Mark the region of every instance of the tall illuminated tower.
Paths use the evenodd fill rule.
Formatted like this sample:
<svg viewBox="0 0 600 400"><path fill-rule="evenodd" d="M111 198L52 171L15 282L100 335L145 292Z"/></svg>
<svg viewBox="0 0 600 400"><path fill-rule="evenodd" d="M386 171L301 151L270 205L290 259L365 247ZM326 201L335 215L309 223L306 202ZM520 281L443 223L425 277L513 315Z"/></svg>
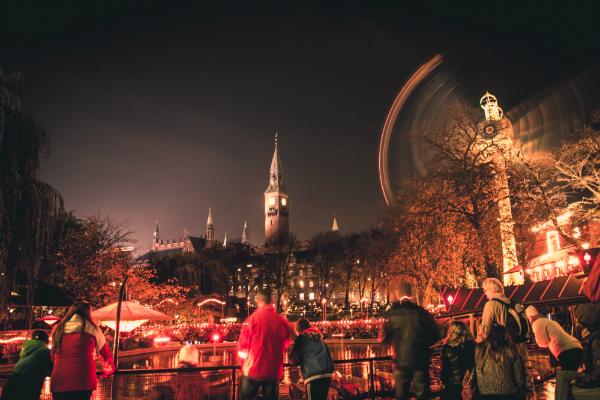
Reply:
<svg viewBox="0 0 600 400"><path fill-rule="evenodd" d="M284 244L289 240L289 201L283 181L283 173L281 163L278 152L278 135L276 132L275 137L275 147L270 168L269 183L264 195L265 225L265 245Z"/></svg>
<svg viewBox="0 0 600 400"><path fill-rule="evenodd" d="M510 200L510 194L506 172L506 163L504 155L512 153L513 147L513 138L514 134L511 121L504 115L495 96L486 91L479 103L485 112L485 119L479 122L478 127L479 138L481 147L485 149L487 160L494 163L496 171L494 179L494 184L497 188L498 201L497 206L497 213L502 249L503 275L503 282L505 286L523 283L523 272L519 271L507 273L509 271L513 271L518 264L516 253L516 244L513 227L513 221Z"/></svg>

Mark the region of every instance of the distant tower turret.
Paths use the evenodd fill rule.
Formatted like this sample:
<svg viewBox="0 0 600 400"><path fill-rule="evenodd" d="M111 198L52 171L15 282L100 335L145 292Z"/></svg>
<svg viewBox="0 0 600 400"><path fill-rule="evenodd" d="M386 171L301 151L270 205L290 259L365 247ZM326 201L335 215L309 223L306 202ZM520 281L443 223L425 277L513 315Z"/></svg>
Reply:
<svg viewBox="0 0 600 400"><path fill-rule="evenodd" d="M227 246L227 233L225 232L223 244L223 248L226 248Z"/></svg>
<svg viewBox="0 0 600 400"><path fill-rule="evenodd" d="M244 245L245 244L248 242L247 225L247 221L245 221L244 224L242 232L242 236L241 241Z"/></svg>
<svg viewBox="0 0 600 400"><path fill-rule="evenodd" d="M332 226L331 230L334 235L338 235L339 233L339 228L337 220L335 216L333 218Z"/></svg>
<svg viewBox="0 0 600 400"><path fill-rule="evenodd" d="M160 243L159 229L158 220L156 220L156 224L154 233L153 234L153 244L155 245Z"/></svg>
<svg viewBox="0 0 600 400"><path fill-rule="evenodd" d="M264 195L265 223L265 244L270 245L280 243L286 243L289 238L289 200L283 182L283 173L281 163L278 152L278 135L276 132L275 137L275 147L270 169L269 183Z"/></svg>
<svg viewBox="0 0 600 400"><path fill-rule="evenodd" d="M207 241L214 241L214 237L215 231L212 218L212 210L210 207L209 210L206 226L205 237Z"/></svg>

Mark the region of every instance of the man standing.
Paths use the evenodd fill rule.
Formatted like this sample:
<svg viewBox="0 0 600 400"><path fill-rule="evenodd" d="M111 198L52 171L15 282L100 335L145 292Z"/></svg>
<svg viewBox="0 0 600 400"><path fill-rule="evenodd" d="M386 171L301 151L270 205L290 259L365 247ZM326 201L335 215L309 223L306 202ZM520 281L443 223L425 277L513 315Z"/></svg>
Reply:
<svg viewBox="0 0 600 400"><path fill-rule="evenodd" d="M531 327L525 315L523 306L518 303L514 303L505 296L503 284L496 278L486 278L482 285L484 293L488 300L484 306L481 323L479 327L476 342L480 343L486 339L493 325L500 325L506 327L515 343L524 343L528 341L531 333Z"/></svg>
<svg viewBox="0 0 600 400"><path fill-rule="evenodd" d="M439 340L439 329L433 317L424 309L412 301L412 286L407 282L401 281L396 284L389 284L391 294L396 300L385 316L386 321L380 333L380 341L387 344L391 344L394 352L396 395L397 400L409 399L410 382L414 384L417 399L427 399L431 397L429 379L429 369L431 361L430 347Z"/></svg>
<svg viewBox="0 0 600 400"><path fill-rule="evenodd" d="M277 314L275 309L271 303L271 292L261 290L256 295L256 309L245 322L238 341L238 356L243 360L242 367L242 376L240 384L240 399L253 399L261 387L263 399L278 399L278 383L283 377L283 359L284 353L290 342L290 326L286 319Z"/></svg>

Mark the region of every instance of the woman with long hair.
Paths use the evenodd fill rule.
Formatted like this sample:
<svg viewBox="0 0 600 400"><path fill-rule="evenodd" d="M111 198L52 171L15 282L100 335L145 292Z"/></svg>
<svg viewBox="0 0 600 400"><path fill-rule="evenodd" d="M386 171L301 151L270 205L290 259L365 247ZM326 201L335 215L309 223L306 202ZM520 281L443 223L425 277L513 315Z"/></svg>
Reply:
<svg viewBox="0 0 600 400"><path fill-rule="evenodd" d="M474 341L466 325L462 322L458 321L454 321L449 326L448 330L441 353L441 380L444 386L441 396L441 400L456 400L461 399L462 387L463 379L467 370L472 370L474 363Z"/></svg>
<svg viewBox="0 0 600 400"><path fill-rule="evenodd" d="M104 376L108 376L114 372L114 363L109 347L103 334L91 315L91 306L85 302L77 302L71 306L64 317L54 328L52 334L52 353L54 360L54 367L51 378L51 391L55 400L89 400L97 385L96 370L96 364L94 358L95 352L103 362Z"/></svg>
<svg viewBox="0 0 600 400"><path fill-rule="evenodd" d="M526 394L533 391L528 389L529 383L524 359L513 342L506 328L495 324L491 329L487 339L476 346L475 353L475 371L474 382L477 398L483 400L518 400L526 398Z"/></svg>

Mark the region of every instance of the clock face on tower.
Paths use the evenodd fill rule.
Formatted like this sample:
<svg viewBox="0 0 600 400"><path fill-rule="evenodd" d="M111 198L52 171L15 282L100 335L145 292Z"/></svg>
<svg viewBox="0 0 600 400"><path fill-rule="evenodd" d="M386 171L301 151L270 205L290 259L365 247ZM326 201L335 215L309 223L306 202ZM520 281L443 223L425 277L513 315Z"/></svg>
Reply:
<svg viewBox="0 0 600 400"><path fill-rule="evenodd" d="M282 198L281 200L281 204L282 206L286 206L287 204L287 200L286 198Z"/></svg>
<svg viewBox="0 0 600 400"><path fill-rule="evenodd" d="M489 124L485 126L483 130L483 135L486 139L490 139L494 138L497 134L497 130L495 126L493 124Z"/></svg>

